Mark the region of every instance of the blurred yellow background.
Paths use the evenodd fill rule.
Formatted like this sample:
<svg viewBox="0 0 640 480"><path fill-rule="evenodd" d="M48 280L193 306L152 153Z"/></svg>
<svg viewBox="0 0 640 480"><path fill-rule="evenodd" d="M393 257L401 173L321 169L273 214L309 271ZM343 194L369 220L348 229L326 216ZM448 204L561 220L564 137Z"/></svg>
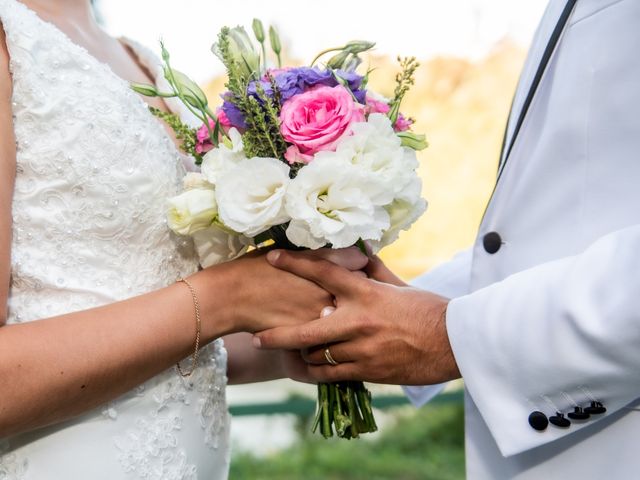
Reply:
<svg viewBox="0 0 640 480"><path fill-rule="evenodd" d="M498 158L505 124L511 99L524 58L525 52L507 39L496 45L488 56L478 61L447 57L436 58L423 62L417 72L415 85L404 101L402 108L403 113L416 119L414 131L426 134L430 145L428 149L418 154L421 162L420 173L424 183L423 194L430 204L427 213L408 231L401 234L399 241L383 250L381 256L392 269L405 279L410 279L446 260L460 250L472 244L483 212L494 185ZM379 93L391 98L395 85L394 81L398 66L396 60L385 56L371 56L365 62L375 69L370 78L370 87ZM212 105L218 105L218 96L224 89L224 76L207 83L206 90ZM301 60L288 58L284 64L301 64Z"/></svg>

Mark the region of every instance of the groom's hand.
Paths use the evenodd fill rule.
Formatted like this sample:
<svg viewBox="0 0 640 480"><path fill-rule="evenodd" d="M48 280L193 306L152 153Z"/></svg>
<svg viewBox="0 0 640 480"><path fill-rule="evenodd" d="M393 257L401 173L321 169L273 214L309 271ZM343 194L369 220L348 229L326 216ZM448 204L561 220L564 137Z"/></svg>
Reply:
<svg viewBox="0 0 640 480"><path fill-rule="evenodd" d="M275 266L317 283L336 297L336 309L325 309L329 315L302 325L276 328L256 334L254 343L261 348L305 351L307 379L319 382L358 380L391 384L434 384L460 377L446 332L445 317L448 300L433 294L408 287L400 287L365 278L339 266L305 253L278 251L269 253L269 261ZM328 346L331 358L339 365L330 365L325 355Z"/></svg>

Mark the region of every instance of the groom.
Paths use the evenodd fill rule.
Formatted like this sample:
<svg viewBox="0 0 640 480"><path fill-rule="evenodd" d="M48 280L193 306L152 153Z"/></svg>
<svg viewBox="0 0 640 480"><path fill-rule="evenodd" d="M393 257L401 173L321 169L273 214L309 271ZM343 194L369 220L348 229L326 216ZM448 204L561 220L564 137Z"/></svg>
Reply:
<svg viewBox="0 0 640 480"><path fill-rule="evenodd" d="M303 254L275 251L269 255L274 265L318 282L335 295L338 310L322 312L328 317L299 327L285 327L261 333L254 339L261 348L308 349L306 375L317 381L360 379L374 382L403 384L412 400L419 405L430 398L437 387L418 387L464 377L466 392L467 471L470 479L640 479L640 196L640 1L632 0L551 0L536 36L517 91L507 129L497 185L473 248L415 282L420 289L405 286L375 258L369 267L369 280Z"/></svg>

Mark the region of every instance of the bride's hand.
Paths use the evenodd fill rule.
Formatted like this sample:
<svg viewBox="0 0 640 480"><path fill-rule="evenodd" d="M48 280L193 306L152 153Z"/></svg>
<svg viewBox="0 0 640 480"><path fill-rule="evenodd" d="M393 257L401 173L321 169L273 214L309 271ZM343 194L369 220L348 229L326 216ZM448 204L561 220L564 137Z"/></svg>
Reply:
<svg viewBox="0 0 640 480"><path fill-rule="evenodd" d="M224 324L225 334L244 331L253 333L278 326L292 325L310 321L318 317L323 308L334 304L333 296L314 283L273 267L268 262L264 253L254 252L234 261L206 269L193 276L192 280L200 301L203 317L203 332L206 336L207 325L213 322ZM355 248L340 250L332 250L326 249L305 253L305 255L322 258L354 271L365 268L369 259ZM226 300L222 309L219 301L214 301L214 297L224 295Z"/></svg>

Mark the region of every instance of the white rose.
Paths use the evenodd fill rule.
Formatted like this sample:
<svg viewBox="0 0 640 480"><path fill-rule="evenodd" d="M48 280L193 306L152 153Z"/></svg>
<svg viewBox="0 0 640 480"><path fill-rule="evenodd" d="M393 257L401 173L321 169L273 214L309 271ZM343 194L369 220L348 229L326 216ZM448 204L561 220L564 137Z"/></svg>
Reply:
<svg viewBox="0 0 640 480"><path fill-rule="evenodd" d="M315 249L330 243L336 248L344 248L354 245L359 239L368 240L380 240L384 232L390 225L389 215L383 207L393 200L393 192L377 179L350 163L349 159L334 155L314 162L302 168L295 179L291 181L287 194L286 209L292 220L287 232L288 239L298 246Z"/></svg>
<svg viewBox="0 0 640 480"><path fill-rule="evenodd" d="M401 195L393 201L393 203L385 208L389 214L390 218L390 226L384 233L382 237L379 241L371 241L370 243L374 254L378 253L383 247L389 245L397 240L401 231L408 230L410 226L418 220L427 209L427 202L421 196L422 181L416 175Z"/></svg>
<svg viewBox="0 0 640 480"><path fill-rule="evenodd" d="M199 230L209 227L215 219L218 213L215 192L211 189L194 189L186 191L179 195L168 200L168 211L167 218L169 227L176 233L182 235L190 235Z"/></svg>
<svg viewBox="0 0 640 480"><path fill-rule="evenodd" d="M290 168L281 161L274 158L264 158L257 157L241 161L237 166L223 173L217 182L216 197L218 203L220 220L228 227L237 232L253 237L267 230L273 226L287 222L289 218L284 208L285 195L290 182L289 174Z"/></svg>
<svg viewBox="0 0 640 480"><path fill-rule="evenodd" d="M348 157L353 164L361 167L380 180L384 182L397 194L403 191L414 175L414 170L419 166L414 150L402 147L400 139L394 131L390 121L384 114L371 114L366 122L352 124L353 135L344 137L338 144L335 153L341 157ZM331 156L333 152L323 152L316 155L315 161Z"/></svg>
<svg viewBox="0 0 640 480"><path fill-rule="evenodd" d="M201 167L201 171L207 181L214 185L216 185L221 175L225 172L235 167L242 161L246 159L241 135L237 129L231 128L228 134L231 140L231 145L220 144L218 147L211 150L204 155Z"/></svg>
<svg viewBox="0 0 640 480"><path fill-rule="evenodd" d="M200 260L200 264L205 268L218 264L233 260L243 255L247 250L251 243L249 239L241 235L230 233L214 225L208 228L195 232L193 235L194 244Z"/></svg>
<svg viewBox="0 0 640 480"><path fill-rule="evenodd" d="M186 190L190 190L198 188L211 188L211 185L201 173L193 172L188 172L183 179L183 188Z"/></svg>

